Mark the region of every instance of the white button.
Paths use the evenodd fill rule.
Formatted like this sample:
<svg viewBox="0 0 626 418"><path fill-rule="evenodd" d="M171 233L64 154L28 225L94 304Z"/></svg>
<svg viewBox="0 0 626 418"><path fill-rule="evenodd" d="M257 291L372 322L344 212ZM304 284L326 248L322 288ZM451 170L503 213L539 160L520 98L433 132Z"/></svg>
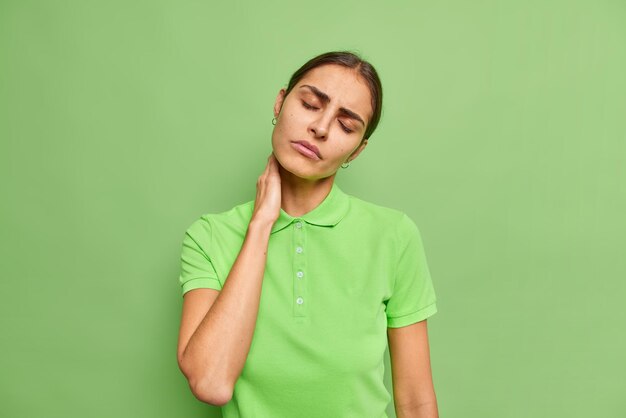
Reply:
<svg viewBox="0 0 626 418"><path fill-rule="evenodd" d="M297 277L301 278L302 276L303 278L304 273L302 271L298 271L297 273Z"/></svg>
<svg viewBox="0 0 626 418"><path fill-rule="evenodd" d="M302 223L298 221L298 222L295 223L295 225L297 228L301 228L302 227Z"/></svg>
<svg viewBox="0 0 626 418"><path fill-rule="evenodd" d="M296 252L298 253L302 253L303 250L302 247L298 246L297 248L296 246Z"/></svg>
<svg viewBox="0 0 626 418"><path fill-rule="evenodd" d="M299 304L302 304L303 303L303 299L304 298L301 297L297 298L296 302Z"/></svg>

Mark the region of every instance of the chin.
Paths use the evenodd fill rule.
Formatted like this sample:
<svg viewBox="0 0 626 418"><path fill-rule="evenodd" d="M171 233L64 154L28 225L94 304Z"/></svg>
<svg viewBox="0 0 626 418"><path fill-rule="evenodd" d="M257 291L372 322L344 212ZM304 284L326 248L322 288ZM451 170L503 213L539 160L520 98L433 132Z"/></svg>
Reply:
<svg viewBox="0 0 626 418"><path fill-rule="evenodd" d="M287 156L287 157L276 154L278 161L282 168L295 176L309 180L315 180L327 177L329 174L321 172L315 163L319 163L322 161L312 161L308 163L307 159L299 157L299 155Z"/></svg>

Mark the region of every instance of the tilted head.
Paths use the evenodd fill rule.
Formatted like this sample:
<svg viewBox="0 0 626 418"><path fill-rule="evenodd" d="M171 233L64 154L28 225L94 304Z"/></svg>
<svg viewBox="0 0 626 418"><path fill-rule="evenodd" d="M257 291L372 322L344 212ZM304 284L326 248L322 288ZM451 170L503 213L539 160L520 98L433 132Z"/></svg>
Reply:
<svg viewBox="0 0 626 418"><path fill-rule="evenodd" d="M275 155L284 168L300 177L311 179L325 178L336 173L341 164L355 159L366 146L380 119L382 104L382 87L376 71L372 65L350 52L341 51L325 53L311 59L293 74L287 87L279 90L274 107L274 114L277 119L272 136L272 143ZM303 143L308 147L315 149L315 153L307 153L298 142Z"/></svg>

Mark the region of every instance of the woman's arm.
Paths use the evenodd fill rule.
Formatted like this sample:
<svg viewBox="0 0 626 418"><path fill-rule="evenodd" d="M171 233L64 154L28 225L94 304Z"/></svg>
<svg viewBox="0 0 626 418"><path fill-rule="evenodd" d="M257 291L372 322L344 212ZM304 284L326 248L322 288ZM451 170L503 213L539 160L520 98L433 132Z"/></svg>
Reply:
<svg viewBox="0 0 626 418"><path fill-rule="evenodd" d="M396 328L388 328L388 340L392 372L393 394L396 414L398 418L438 418L437 402L432 379L427 329L427 321L424 320L404 327Z"/></svg>
<svg viewBox="0 0 626 418"><path fill-rule="evenodd" d="M257 194L254 210L240 251L219 294L215 296L207 292L199 297L192 296L193 302L183 303L183 312L178 349L178 365L188 381L193 394L200 400L215 405L225 405L231 398L235 384L245 364L250 348L257 317L271 229L279 213L281 193L280 188L280 179L275 158L271 155L265 170L257 182ZM204 309L205 315L195 330L199 315ZM214 297L214 302L210 303L210 297Z"/></svg>

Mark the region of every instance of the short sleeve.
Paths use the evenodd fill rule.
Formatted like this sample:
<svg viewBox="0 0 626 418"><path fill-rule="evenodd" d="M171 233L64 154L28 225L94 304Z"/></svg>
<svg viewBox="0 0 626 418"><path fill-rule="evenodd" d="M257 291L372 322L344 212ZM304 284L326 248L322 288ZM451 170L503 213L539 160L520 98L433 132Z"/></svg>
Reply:
<svg viewBox="0 0 626 418"><path fill-rule="evenodd" d="M211 244L211 227L209 222L204 216L194 222L187 230L183 238L181 257L181 268L179 280L183 296L189 290L200 288L210 288L218 290L223 289L212 262L209 256Z"/></svg>
<svg viewBox="0 0 626 418"><path fill-rule="evenodd" d="M403 213L396 234L396 261L394 283L392 295L387 302L386 311L388 327L393 328L406 326L424 320L437 312L436 297L427 262L420 233L417 226L407 215Z"/></svg>

